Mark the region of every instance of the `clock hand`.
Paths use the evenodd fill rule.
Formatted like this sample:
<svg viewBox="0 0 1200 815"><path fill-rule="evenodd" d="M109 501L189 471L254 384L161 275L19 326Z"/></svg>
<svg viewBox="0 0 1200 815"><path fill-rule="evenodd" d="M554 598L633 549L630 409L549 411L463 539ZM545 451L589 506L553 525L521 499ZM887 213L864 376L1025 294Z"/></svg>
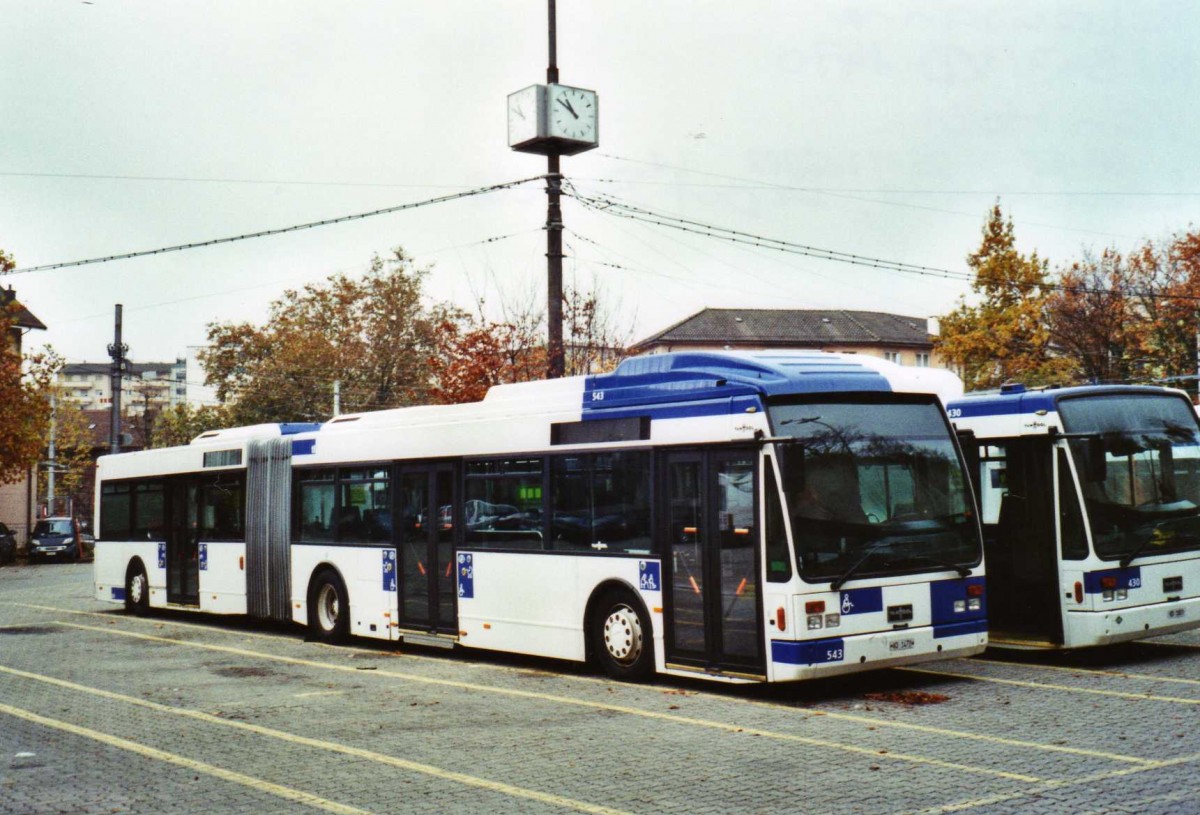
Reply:
<svg viewBox="0 0 1200 815"><path fill-rule="evenodd" d="M570 103L562 97L560 97L556 100L567 109L576 120L580 117L574 110Z"/></svg>

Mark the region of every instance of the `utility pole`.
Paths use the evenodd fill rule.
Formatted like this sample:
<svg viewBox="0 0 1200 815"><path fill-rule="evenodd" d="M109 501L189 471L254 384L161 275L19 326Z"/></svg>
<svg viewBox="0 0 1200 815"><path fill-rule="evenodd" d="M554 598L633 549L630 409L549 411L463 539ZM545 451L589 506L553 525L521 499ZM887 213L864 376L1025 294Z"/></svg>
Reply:
<svg viewBox="0 0 1200 815"><path fill-rule="evenodd" d="M56 392L52 389L50 394L51 416L47 468L47 505L50 513L54 514L53 508L54 504L56 483L55 482L57 466L56 457Z"/></svg>
<svg viewBox="0 0 1200 815"><path fill-rule="evenodd" d="M121 392L122 378L126 368L126 360L125 355L128 350L128 345L122 343L122 314L123 308L121 304L115 304L115 323L114 342L108 346L107 350L112 360L111 375L112 406L111 410L110 443L110 452L115 454L120 452L121 440Z"/></svg>
<svg viewBox="0 0 1200 815"><path fill-rule="evenodd" d="M563 303L562 282L562 268L563 264L562 241L563 220L560 202L561 186L560 155L552 150L547 156L547 186L548 206L546 227L547 231L547 284L548 378L561 378L565 372L562 324ZM548 0L548 35L549 57L547 71L547 85L556 85L559 79L556 57L556 0Z"/></svg>

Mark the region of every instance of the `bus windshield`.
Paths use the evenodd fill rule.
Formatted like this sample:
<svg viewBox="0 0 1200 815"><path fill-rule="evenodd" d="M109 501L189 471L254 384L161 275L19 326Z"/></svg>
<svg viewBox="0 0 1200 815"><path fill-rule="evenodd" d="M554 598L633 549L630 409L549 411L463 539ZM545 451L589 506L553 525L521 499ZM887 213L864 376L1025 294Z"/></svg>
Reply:
<svg viewBox="0 0 1200 815"><path fill-rule="evenodd" d="M1139 556L1200 549L1200 428L1193 408L1185 397L1168 394L1123 394L1062 399L1058 408L1080 478L1095 553L1103 559L1116 559L1126 566Z"/></svg>
<svg viewBox="0 0 1200 815"><path fill-rule="evenodd" d="M920 397L898 401L816 401L771 405L768 410L774 435L792 440L780 445L784 498L791 519L796 558L801 576L810 582L832 580L840 586L846 579L951 568L965 574L981 559L981 549L963 468L952 439L950 428L934 398Z"/></svg>

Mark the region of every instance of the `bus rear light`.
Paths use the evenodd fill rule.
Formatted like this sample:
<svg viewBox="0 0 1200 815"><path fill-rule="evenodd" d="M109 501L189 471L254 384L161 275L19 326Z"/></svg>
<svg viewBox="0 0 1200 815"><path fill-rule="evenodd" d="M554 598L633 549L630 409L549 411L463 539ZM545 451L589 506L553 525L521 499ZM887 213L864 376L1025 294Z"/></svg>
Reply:
<svg viewBox="0 0 1200 815"><path fill-rule="evenodd" d="M239 570L245 571L245 560L244 556L239 556Z"/></svg>
<svg viewBox="0 0 1200 815"><path fill-rule="evenodd" d="M1109 602L1113 601L1114 597L1114 592L1111 590L1104 590L1101 595L1103 602Z"/></svg>
<svg viewBox="0 0 1200 815"><path fill-rule="evenodd" d="M779 631L782 631L786 630L786 611L782 606L777 608L775 618L776 616L776 625Z"/></svg>
<svg viewBox="0 0 1200 815"><path fill-rule="evenodd" d="M1106 590L1112 590L1116 588L1117 584L1117 577L1112 575L1102 576L1099 581L1100 587Z"/></svg>
<svg viewBox="0 0 1200 815"><path fill-rule="evenodd" d="M823 616L819 614L807 615L807 626L808 630L817 630L823 628Z"/></svg>
<svg viewBox="0 0 1200 815"><path fill-rule="evenodd" d="M834 628L840 626L840 613L830 613L825 615L824 620L826 628Z"/></svg>
<svg viewBox="0 0 1200 815"><path fill-rule="evenodd" d="M1126 600L1128 596L1128 592L1127 589L1119 589L1115 591L1115 600Z"/></svg>
<svg viewBox="0 0 1200 815"><path fill-rule="evenodd" d="M1077 604L1082 604L1084 599L1083 584L1079 581L1074 582L1074 599Z"/></svg>
<svg viewBox="0 0 1200 815"><path fill-rule="evenodd" d="M825 601L810 601L805 604L805 610L806 614L822 614L825 610Z"/></svg>
<svg viewBox="0 0 1200 815"><path fill-rule="evenodd" d="M966 587L966 593L968 597L982 597L984 593L984 586L981 584L971 584Z"/></svg>
<svg viewBox="0 0 1200 815"><path fill-rule="evenodd" d="M967 600L967 608L971 611L980 611L982 608L982 600L978 597L973 597Z"/></svg>
<svg viewBox="0 0 1200 815"><path fill-rule="evenodd" d="M953 609L955 613L965 613L967 605L966 600L956 600L953 604Z"/></svg>

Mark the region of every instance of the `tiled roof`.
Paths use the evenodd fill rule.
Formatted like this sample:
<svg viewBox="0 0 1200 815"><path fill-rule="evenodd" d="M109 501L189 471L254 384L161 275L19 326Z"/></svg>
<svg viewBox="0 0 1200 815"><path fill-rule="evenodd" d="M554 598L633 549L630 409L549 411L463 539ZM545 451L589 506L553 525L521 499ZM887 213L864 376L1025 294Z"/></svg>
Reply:
<svg viewBox="0 0 1200 815"><path fill-rule="evenodd" d="M721 343L731 345L801 345L854 344L927 346L931 345L926 319L880 312L836 310L750 309L720 309L708 308L638 343L637 347L661 344L688 343Z"/></svg>
<svg viewBox="0 0 1200 815"><path fill-rule="evenodd" d="M14 291L11 287L7 290L0 288L0 308L7 308L11 303L15 305L14 313L15 319L15 325L21 328L31 329L46 330L47 326L16 299Z"/></svg>

